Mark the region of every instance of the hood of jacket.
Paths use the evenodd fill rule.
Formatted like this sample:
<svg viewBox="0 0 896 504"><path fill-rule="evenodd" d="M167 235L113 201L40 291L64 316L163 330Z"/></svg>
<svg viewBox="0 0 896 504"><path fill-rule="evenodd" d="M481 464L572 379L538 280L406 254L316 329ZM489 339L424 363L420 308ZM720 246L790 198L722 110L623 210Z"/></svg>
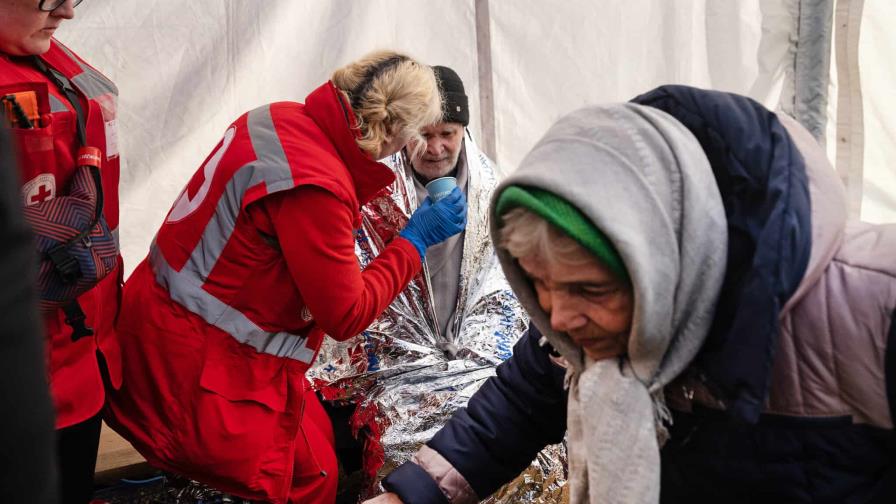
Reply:
<svg viewBox="0 0 896 504"><path fill-rule="evenodd" d="M785 316L805 296L807 292L822 276L842 244L848 217L846 197L844 188L836 172L830 164L825 151L804 127L794 119L783 114L778 114L778 118L786 129L805 161L811 207L811 252L806 270L796 290L790 297L782 309L781 317Z"/></svg>
<svg viewBox="0 0 896 504"><path fill-rule="evenodd" d="M492 199L492 213L501 192L509 186L533 187L549 191L577 207L612 242L628 270L634 293L634 311L627 355L636 376L652 393L658 390L691 363L708 333L725 270L727 236L725 214L709 163L694 136L676 120L660 110L633 104L585 107L558 120L525 158L517 170L500 184ZM586 364L580 348L564 333L552 330L548 315L540 307L530 281L506 249L498 247L498 256L509 282L536 326L579 372ZM491 215L492 241L500 243L501 216Z"/></svg>
<svg viewBox="0 0 896 504"><path fill-rule="evenodd" d="M777 115L751 99L738 95L683 86L662 86L632 100L669 113L695 136L710 163L723 203L728 224L728 267L710 334L697 359L697 365L711 390L733 417L749 423L757 422L768 392L772 365L779 334L778 321L784 308L808 273L810 254L830 255L825 245L814 246L809 184L805 159L801 150Z"/></svg>

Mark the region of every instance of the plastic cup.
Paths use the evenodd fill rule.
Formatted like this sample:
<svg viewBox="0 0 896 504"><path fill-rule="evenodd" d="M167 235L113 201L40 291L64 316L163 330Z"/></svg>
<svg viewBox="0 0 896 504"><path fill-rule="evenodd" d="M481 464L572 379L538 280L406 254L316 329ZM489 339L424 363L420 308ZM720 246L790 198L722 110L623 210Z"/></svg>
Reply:
<svg viewBox="0 0 896 504"><path fill-rule="evenodd" d="M450 194L455 187L457 187L457 179L454 177L447 176L449 177L441 177L433 180L426 184L425 187L429 195L433 202L437 202Z"/></svg>

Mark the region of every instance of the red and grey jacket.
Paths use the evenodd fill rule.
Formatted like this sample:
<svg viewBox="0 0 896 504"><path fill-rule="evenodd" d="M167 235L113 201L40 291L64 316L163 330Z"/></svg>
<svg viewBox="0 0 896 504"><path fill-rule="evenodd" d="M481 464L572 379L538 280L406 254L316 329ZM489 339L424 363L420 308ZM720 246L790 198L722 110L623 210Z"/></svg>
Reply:
<svg viewBox="0 0 896 504"><path fill-rule="evenodd" d="M215 326L260 352L311 364L325 333L342 340L363 331L407 283L406 277L421 267L405 246L394 246L362 275L352 254L350 264L340 257L339 243L350 244L354 230L360 227L360 206L395 179L393 173L382 164L370 160L357 146L339 107L336 88L328 83L311 93L305 105L283 102L251 111L232 124L222 140L177 199L153 242L148 259L158 283L166 288L172 299L207 324ZM284 257L274 276L259 270L255 240L247 232L275 241ZM353 277L356 283L341 284L345 276ZM393 277L383 268L388 265L396 273Z"/></svg>
<svg viewBox="0 0 896 504"><path fill-rule="evenodd" d="M121 266L119 258L118 271L109 275L95 287L77 299L86 315L86 324L94 329L95 336L71 341L72 329L64 321L62 309L44 317L49 349L50 384L57 414L56 427L62 428L81 422L95 415L103 406L105 395L96 355L99 350L105 357L113 386L120 384L120 358L113 324L118 312L121 284ZM31 129L11 129L17 145L23 185L21 190L23 205L32 205L65 193L76 169L75 158L79 145L75 110L63 92L52 83L49 78L35 67L30 57L16 57L0 54L0 95L33 91L37 99L37 107L42 119ZM49 66L69 79L78 93L85 118L87 143L103 152L102 175L105 218L114 235L118 234L119 212L118 190L119 176L119 159L116 110L118 90L113 83L63 45L53 39L49 51L39 57Z"/></svg>
<svg viewBox="0 0 896 504"><path fill-rule="evenodd" d="M255 109L236 120L174 203L145 260L126 283L119 326L126 363L123 388L110 400L110 423L153 463L247 498L282 502L290 491L296 454L305 448L301 427L307 383L303 375L314 360L325 334L344 340L365 329L421 269L420 257L411 243L399 236L362 272L354 253L354 230L360 226L360 206L394 180L390 169L368 158L358 146L353 114L341 94L330 82L311 93L304 103L278 102Z"/></svg>

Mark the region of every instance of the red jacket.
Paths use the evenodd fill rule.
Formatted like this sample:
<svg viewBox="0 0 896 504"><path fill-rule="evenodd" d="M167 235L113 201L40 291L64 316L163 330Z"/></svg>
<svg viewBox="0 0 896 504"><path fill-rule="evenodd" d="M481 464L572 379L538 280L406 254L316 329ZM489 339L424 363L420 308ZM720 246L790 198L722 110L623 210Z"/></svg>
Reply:
<svg viewBox="0 0 896 504"><path fill-rule="evenodd" d="M247 498L282 502L290 491L294 459L308 434L299 430L307 387L304 377L326 333L341 341L364 330L421 269L421 259L412 244L403 238L397 239L362 273L355 258L353 230L360 227L360 207L394 179L390 169L369 159L356 145L351 110L330 82L308 95L305 105L280 101L249 112L235 121L175 202L146 259L127 282L119 326L124 357L128 363L122 389L110 402L111 423L153 463Z"/></svg>
<svg viewBox="0 0 896 504"><path fill-rule="evenodd" d="M119 263L118 271L108 276L94 288L79 297L78 301L87 317L87 324L95 329L95 336L71 341L71 328L65 324L62 309L44 317L49 353L50 384L57 414L56 427L63 428L84 421L100 411L104 401L104 389L96 357L97 349L104 353L114 385L120 384L120 359L113 327L119 304L121 277L121 267ZM26 58L11 57L0 53L0 95L33 90L38 98L38 109L44 119L33 129L12 129L18 147L21 170L23 204L30 205L65 193L75 170L74 158L80 145L76 133L76 115L66 96ZM110 229L117 235L119 217L118 196L119 165L116 118L117 89L114 84L58 42L53 41L48 52L41 56L45 63L67 77L78 91L85 114L87 143L102 150L104 157L102 172L105 217Z"/></svg>

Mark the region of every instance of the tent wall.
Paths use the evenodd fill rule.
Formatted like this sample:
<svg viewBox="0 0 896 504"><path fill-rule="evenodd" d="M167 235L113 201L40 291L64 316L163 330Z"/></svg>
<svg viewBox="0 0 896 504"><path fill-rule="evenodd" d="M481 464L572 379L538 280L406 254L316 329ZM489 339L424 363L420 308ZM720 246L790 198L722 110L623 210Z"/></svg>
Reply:
<svg viewBox="0 0 896 504"><path fill-rule="evenodd" d="M602 2L542 2L538 0L516 0L512 2L492 2L492 40L499 164L515 166L551 123L563 114L590 103L627 100L660 84L681 83L747 94L761 73L765 81L781 80L787 39L782 39L783 49L773 48L781 56L760 70L756 56L761 37L761 12L757 1L725 2L681 0L641 0ZM759 100L773 107L777 105L778 97L770 90Z"/></svg>
<svg viewBox="0 0 896 504"><path fill-rule="evenodd" d="M896 4L891 0L864 0L858 55L861 80L864 137L861 218L870 222L896 222L896 58Z"/></svg>
<svg viewBox="0 0 896 504"><path fill-rule="evenodd" d="M476 137L492 137L499 167L504 173L513 169L550 124L561 115L587 103L626 100L659 84L681 83L746 94L775 109L800 104L797 57L800 25L814 19L808 8L830 8L835 0L620 0L547 2L532 0L365 0L211 0L139 2L92 0L77 7L77 18L64 24L56 36L114 80L120 88L119 131L123 157L121 238L128 273L144 257L153 235L173 200L234 118L253 107L276 100L301 100L337 67L375 48L396 48L427 62L454 67L464 80L472 105L485 105L483 116L473 110L471 127ZM896 87L896 67L890 59L896 48L896 8L887 0L864 0L858 55L861 74L860 104L864 112L861 186L862 216L873 221L896 220ZM831 64L826 130L831 158L835 160L837 131L837 65ZM480 102L480 82L493 89Z"/></svg>

